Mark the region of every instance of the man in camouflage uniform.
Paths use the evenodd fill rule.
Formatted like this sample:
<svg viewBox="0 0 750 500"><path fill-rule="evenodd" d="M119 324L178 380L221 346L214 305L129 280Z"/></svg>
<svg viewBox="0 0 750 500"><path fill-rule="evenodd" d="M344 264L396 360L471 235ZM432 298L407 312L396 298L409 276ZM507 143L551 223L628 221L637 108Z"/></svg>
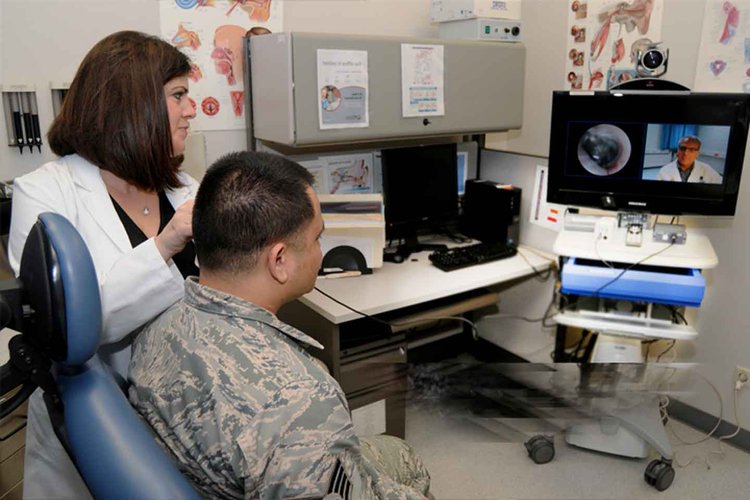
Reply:
<svg viewBox="0 0 750 500"><path fill-rule="evenodd" d="M303 347L323 348L314 339L277 319L276 312L284 304L311 290L322 260L319 238L324 228L319 203L312 187L312 175L299 165L276 155L246 152L229 154L215 163L205 175L196 198L193 215L193 234L201 270L200 279L188 278L184 298L144 328L135 342L130 368L130 399L202 494L209 497L236 498L361 498L424 498L429 495L429 476L421 461L403 441L384 436L375 438L362 446L354 431L345 396L339 385Z"/></svg>

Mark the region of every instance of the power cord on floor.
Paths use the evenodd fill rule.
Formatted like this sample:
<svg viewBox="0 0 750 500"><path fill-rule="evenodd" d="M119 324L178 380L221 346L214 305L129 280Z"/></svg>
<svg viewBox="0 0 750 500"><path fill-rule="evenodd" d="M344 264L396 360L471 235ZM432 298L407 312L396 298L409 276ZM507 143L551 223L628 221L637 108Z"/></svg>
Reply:
<svg viewBox="0 0 750 500"><path fill-rule="evenodd" d="M743 388L740 386L735 386L733 396L734 416L737 427L733 433L717 437L719 449L711 451L706 455L694 455L686 462L681 462L678 457L675 449L673 463L679 467L684 468L694 463L703 463L707 469L711 469L711 456L717 455L721 458L725 457L726 452L723 446L723 441L730 439L738 435L742 429L742 425L739 414L739 393ZM718 429L723 421L723 400L719 391L713 383L706 377L698 372L695 372L706 381L716 394L719 400L720 406L719 416L716 423L713 428L700 439L689 441L680 435L673 426L669 425L670 421L667 408L669 404L669 400L668 396L662 396L659 404L659 408L662 420L681 445L688 446L696 445L702 443L711 438Z"/></svg>

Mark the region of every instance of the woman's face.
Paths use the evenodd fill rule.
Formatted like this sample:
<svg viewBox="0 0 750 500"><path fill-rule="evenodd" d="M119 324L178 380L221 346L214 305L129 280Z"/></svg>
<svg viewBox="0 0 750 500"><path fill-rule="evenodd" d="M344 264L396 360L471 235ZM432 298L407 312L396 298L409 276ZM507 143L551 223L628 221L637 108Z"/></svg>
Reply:
<svg viewBox="0 0 750 500"><path fill-rule="evenodd" d="M173 154L176 156L184 153L185 149L185 143L189 127L189 120L196 116L196 112L192 105L188 96L188 76L181 76L173 79L167 82L164 87L165 94L167 105L172 142Z"/></svg>

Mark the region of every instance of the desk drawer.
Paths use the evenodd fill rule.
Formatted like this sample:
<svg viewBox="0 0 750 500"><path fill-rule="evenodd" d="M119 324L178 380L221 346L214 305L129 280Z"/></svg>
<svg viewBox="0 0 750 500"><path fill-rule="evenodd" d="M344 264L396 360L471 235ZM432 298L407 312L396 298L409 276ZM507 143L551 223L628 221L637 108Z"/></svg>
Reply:
<svg viewBox="0 0 750 500"><path fill-rule="evenodd" d="M367 389L392 383L396 381L405 379L407 371L407 348L405 343L400 343L379 350L366 352L359 355L342 359L340 381L341 387L347 395Z"/></svg>

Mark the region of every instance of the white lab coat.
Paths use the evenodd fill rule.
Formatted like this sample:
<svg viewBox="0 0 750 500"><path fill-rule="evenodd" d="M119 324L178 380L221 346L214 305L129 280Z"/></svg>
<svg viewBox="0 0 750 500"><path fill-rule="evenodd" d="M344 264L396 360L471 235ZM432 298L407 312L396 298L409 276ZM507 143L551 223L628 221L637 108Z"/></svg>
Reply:
<svg viewBox="0 0 750 500"><path fill-rule="evenodd" d="M9 240L9 261L14 271L18 273L23 247L29 232L41 212L50 211L63 215L76 227L90 251L99 281L102 305L103 331L99 356L117 373L126 379L133 332L182 297L184 290L184 280L173 262L165 263L152 238L133 248L113 205L97 167L77 155L69 155L46 164L34 171L14 180L12 216ZM24 498L85 498L89 496L83 482L53 432L40 392L36 391L30 400L25 451ZM196 194L198 181L181 172L178 177L185 187L167 191L168 200L176 208Z"/></svg>
<svg viewBox="0 0 750 500"><path fill-rule="evenodd" d="M707 164L696 160L692 171L686 182L693 183L699 183L722 184L722 176ZM656 180L665 181L671 181L682 182L677 161L677 159L661 167L657 176Z"/></svg>

